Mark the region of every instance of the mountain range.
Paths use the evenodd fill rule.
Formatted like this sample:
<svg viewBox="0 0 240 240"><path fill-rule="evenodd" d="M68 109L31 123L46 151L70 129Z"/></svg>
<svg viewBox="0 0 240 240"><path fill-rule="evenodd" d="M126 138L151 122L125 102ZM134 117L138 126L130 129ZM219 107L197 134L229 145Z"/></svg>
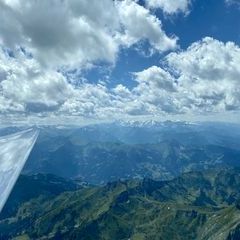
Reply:
<svg viewBox="0 0 240 240"><path fill-rule="evenodd" d="M29 176L21 176L1 216L0 225L0 239L89 239L116 239L123 240L132 239L136 240L147 239L167 239L236 240L240 237L240 169L235 168L189 172L169 181L156 181L148 178L131 180L120 180L101 186L90 185L68 180L51 175L44 175L40 174Z"/></svg>
<svg viewBox="0 0 240 240"><path fill-rule="evenodd" d="M216 123L164 122L135 122L132 121L128 122L120 122L92 125L79 127L73 126L39 126L40 131L40 135L26 165L24 174L47 173L58 175L65 178L78 179L94 184L102 184L120 179L141 178L147 177L157 180L167 180L189 171L194 170L206 169L225 166L236 167L240 166L240 126L236 124ZM10 128L0 129L0 134L17 130Z"/></svg>
<svg viewBox="0 0 240 240"><path fill-rule="evenodd" d="M36 126L40 131L39 137L30 155L22 175L19 179L8 201L0 215L0 240L56 239L110 240L162 240L175 239L218 240L236 240L240 238L240 124L207 122L202 123L180 122L161 122L149 121L143 122L125 121L84 126ZM0 128L0 136L25 129L21 127Z"/></svg>

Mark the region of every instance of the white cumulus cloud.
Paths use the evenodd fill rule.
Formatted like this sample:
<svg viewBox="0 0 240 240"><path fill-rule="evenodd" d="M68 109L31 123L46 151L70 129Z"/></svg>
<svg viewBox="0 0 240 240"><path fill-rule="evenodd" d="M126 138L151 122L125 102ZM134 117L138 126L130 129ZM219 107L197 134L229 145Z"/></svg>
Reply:
<svg viewBox="0 0 240 240"><path fill-rule="evenodd" d="M176 13L181 12L187 13L189 11L189 7L191 3L191 0L145 0L147 7L152 8L161 8L164 12L168 14L172 14Z"/></svg>
<svg viewBox="0 0 240 240"><path fill-rule="evenodd" d="M225 0L225 3L230 6L231 5L236 5L240 6L240 1L238 0Z"/></svg>
<svg viewBox="0 0 240 240"><path fill-rule="evenodd" d="M168 37L164 31L163 32L161 21L155 16L151 14L149 10L139 5L135 2L130 0L126 0L124 1L120 1L116 3L117 7L119 11L120 21L123 27L123 34L118 35L122 44L130 46L142 40L148 40L152 47L156 50L161 52L173 49L177 47L177 41L176 37Z"/></svg>
<svg viewBox="0 0 240 240"><path fill-rule="evenodd" d="M20 116L55 117L68 116L98 119L109 119L144 115L159 116L166 114L220 112L240 109L240 90L239 86L240 72L240 47L232 42L224 43L215 39L207 37L193 44L184 50L177 49L177 37L168 35L164 30L161 20L156 17L152 8L160 8L166 13L188 12L191 1L183 0L176 1L152 0L147 0L147 9L134 0L92 0L90 8L89 1L81 0L38 0L34 1L0 0L0 30L0 112L3 117L15 116L16 120ZM81 75L81 71L87 67L104 62L114 65L121 50L137 45L140 49L143 41L148 43L150 50L159 53L171 50L176 51L167 54L158 66L153 66L132 74L134 82L132 87L122 84L115 85L104 82L92 83L87 81L77 82L67 77L77 71L77 77Z"/></svg>
<svg viewBox="0 0 240 240"><path fill-rule="evenodd" d="M71 95L73 90L72 86L68 84L65 78L61 74L51 70L43 70L39 64L35 59L27 57L21 49L15 52L15 57L9 55L8 50L1 49L0 52L0 95L1 93L0 102L0 112L13 111L19 112L30 111L37 112L53 110L59 107Z"/></svg>
<svg viewBox="0 0 240 240"><path fill-rule="evenodd" d="M219 112L233 110L239 110L240 106L240 72L239 68L240 60L240 48L232 42L224 43L212 38L206 37L201 41L194 43L187 49L183 51L172 53L166 56L165 63L165 69L154 66L136 74L137 79L143 80L137 88L142 87L141 92L148 90L144 101L152 101L152 99L162 100L163 103L169 103L170 108L168 110L184 112ZM163 89L169 92L166 95ZM170 94L173 89L175 90Z"/></svg>
<svg viewBox="0 0 240 240"><path fill-rule="evenodd" d="M176 47L176 39L167 36L162 29L161 22L145 8L130 0L119 1L105 0L92 0L91 2L84 0L50 0L34 1L30 0L22 1L18 1L0 0L0 7L0 44L13 49L17 46L24 46L42 65L58 68L62 66L73 67L83 66L88 63L99 61L103 61L111 63L115 62L118 54L119 48L123 45L128 47L142 40L147 40L157 51L165 51Z"/></svg>

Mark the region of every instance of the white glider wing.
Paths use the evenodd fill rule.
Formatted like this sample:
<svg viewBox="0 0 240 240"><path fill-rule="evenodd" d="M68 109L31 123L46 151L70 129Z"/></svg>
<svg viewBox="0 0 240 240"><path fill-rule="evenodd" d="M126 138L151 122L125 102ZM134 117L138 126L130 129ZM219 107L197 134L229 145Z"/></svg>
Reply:
<svg viewBox="0 0 240 240"><path fill-rule="evenodd" d="M38 136L38 130L31 129L23 131L13 134L5 136L0 137L0 213L7 200L14 186L15 182L16 182L27 159L33 147Z"/></svg>

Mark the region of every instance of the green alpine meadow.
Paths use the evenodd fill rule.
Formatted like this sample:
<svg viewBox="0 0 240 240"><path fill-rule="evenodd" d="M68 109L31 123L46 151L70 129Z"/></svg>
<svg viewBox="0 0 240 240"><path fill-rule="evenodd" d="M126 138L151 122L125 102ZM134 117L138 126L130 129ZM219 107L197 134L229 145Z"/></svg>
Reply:
<svg viewBox="0 0 240 240"><path fill-rule="evenodd" d="M102 239L140 239L209 239L238 240L240 235L240 169L220 169L201 172L190 172L168 181L155 181L147 178L140 180L130 180L111 182L103 186L83 185L79 182L69 181L50 175L43 175L21 176L2 214L0 222L1 239ZM24 187L28 187L26 195L20 194Z"/></svg>

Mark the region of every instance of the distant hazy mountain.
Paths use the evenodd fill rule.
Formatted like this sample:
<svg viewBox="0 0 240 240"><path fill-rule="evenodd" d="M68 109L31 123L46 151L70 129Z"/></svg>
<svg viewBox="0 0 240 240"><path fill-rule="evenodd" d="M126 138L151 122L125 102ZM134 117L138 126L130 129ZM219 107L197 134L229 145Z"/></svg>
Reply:
<svg viewBox="0 0 240 240"><path fill-rule="evenodd" d="M110 183L104 186L86 186L74 191L76 184L51 176L38 175L21 178L15 188L15 196L6 207L7 213L16 206L13 200L18 201L17 211L10 213L7 218L0 220L0 239L36 239L86 239L91 240L116 239L120 240L129 239L189 239L238 240L240 232L240 169L226 169L224 170L210 170L202 172L191 172L169 181L156 181L148 179L138 180L119 181ZM32 195L20 195L27 186L38 191Z"/></svg>
<svg viewBox="0 0 240 240"><path fill-rule="evenodd" d="M203 123L173 122L169 121L165 122L144 121L146 122L127 121L104 124L92 125L83 127L63 126L51 126L39 127L41 131L39 138L30 156L24 171L26 173L50 173L69 178L78 178L84 181L96 184L101 184L121 178L139 178L148 177L160 180L163 179L169 179L187 171L194 170L207 169L212 167L233 166L240 166L240 125L223 123ZM0 130L0 135L7 133L16 131L17 128L6 128Z"/></svg>

